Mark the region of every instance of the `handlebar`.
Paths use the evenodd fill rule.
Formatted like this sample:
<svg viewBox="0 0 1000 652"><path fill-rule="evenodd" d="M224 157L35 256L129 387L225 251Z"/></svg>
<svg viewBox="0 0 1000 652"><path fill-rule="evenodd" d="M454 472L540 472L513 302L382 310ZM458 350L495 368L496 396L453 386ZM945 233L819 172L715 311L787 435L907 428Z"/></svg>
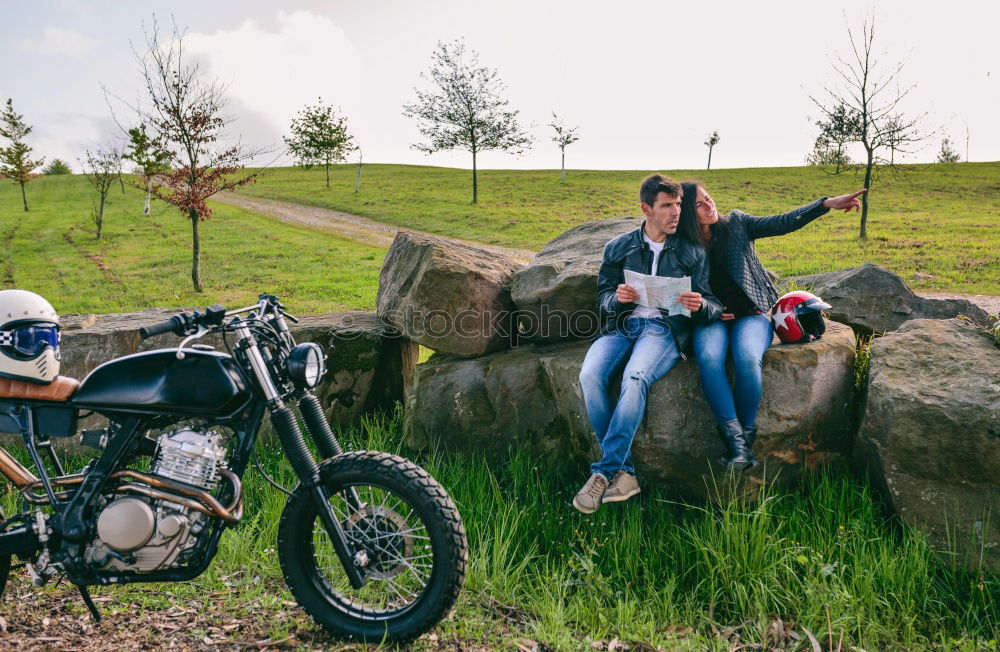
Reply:
<svg viewBox="0 0 1000 652"><path fill-rule="evenodd" d="M199 327L211 327L220 325L225 317L226 311L223 306L217 304L207 308L204 314L199 312L187 313L181 313L161 322L140 328L139 333L141 339L145 340L155 336L170 332L178 336L190 335L198 331Z"/></svg>
<svg viewBox="0 0 1000 652"><path fill-rule="evenodd" d="M186 319L184 319L187 315L183 314L174 316L167 320L148 326L143 327L139 329L140 339L145 340L158 335L169 332L173 332L178 335L183 335Z"/></svg>

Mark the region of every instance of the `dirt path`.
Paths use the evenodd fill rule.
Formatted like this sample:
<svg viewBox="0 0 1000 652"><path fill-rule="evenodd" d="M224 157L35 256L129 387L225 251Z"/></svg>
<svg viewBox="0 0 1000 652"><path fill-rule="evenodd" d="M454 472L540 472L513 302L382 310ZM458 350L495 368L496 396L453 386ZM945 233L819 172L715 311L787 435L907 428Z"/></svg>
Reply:
<svg viewBox="0 0 1000 652"><path fill-rule="evenodd" d="M217 194L213 199L220 202L267 215L288 223L322 229L357 242L388 248L401 227L334 210L282 201L248 196L229 192ZM1000 296L935 292L916 292L921 296L928 298L964 298L978 305L991 314L1000 313ZM536 252L528 249L509 248L453 238L447 238L459 243L497 253L501 253L523 262L529 262ZM443 237L439 235L412 229L402 229L418 233Z"/></svg>
<svg viewBox="0 0 1000 652"><path fill-rule="evenodd" d="M267 215L288 223L323 229L357 242L388 248L401 227L334 210L282 201L248 196L229 192L214 195L213 200ZM496 253L501 253L520 261L527 262L537 253L526 249L510 248L453 238L447 238L458 243ZM414 229L403 228L402 230L439 237L443 236Z"/></svg>

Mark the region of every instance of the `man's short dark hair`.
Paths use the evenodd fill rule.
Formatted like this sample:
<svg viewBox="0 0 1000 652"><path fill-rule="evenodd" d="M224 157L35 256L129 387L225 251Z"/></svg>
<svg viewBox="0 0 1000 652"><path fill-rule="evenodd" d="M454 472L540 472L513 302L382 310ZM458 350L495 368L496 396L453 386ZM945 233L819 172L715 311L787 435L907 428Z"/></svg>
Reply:
<svg viewBox="0 0 1000 652"><path fill-rule="evenodd" d="M652 207L654 204L657 196L661 191L672 197L680 197L683 193L679 183L660 173L654 173L647 177L641 184L639 194L641 203L647 204Z"/></svg>

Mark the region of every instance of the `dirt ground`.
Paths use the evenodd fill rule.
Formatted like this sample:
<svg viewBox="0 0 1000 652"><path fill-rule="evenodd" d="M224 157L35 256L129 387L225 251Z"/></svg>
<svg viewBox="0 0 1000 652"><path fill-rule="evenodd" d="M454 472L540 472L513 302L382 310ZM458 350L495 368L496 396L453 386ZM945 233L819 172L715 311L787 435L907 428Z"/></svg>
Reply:
<svg viewBox="0 0 1000 652"><path fill-rule="evenodd" d="M347 652L375 650L374 646L351 644L324 632L292 601L282 601L276 609L244 601L230 591L206 592L200 600L172 598L169 607L159 608L141 605L141 592L163 590L157 584L132 591L134 599L124 602L111 595L111 589L92 588L92 596L102 614L101 623L93 623L75 587L65 583L40 589L33 587L23 570L13 572L0 608L0 649L21 652L115 650L137 651L154 650L329 650ZM491 648L474 641L441 641L432 633L418 640L416 645L400 649L483 651ZM284 633L279 638L271 635L276 629Z"/></svg>

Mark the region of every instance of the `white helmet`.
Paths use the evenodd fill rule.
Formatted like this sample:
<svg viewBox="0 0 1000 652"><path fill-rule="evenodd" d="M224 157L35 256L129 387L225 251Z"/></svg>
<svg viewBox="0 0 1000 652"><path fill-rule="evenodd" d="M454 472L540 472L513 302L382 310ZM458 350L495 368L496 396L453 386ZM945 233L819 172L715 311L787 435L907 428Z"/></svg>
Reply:
<svg viewBox="0 0 1000 652"><path fill-rule="evenodd" d="M49 302L39 295L28 291L13 289L0 291L0 362L0 376L44 384L50 383L58 376L60 364L59 345L59 316Z"/></svg>

